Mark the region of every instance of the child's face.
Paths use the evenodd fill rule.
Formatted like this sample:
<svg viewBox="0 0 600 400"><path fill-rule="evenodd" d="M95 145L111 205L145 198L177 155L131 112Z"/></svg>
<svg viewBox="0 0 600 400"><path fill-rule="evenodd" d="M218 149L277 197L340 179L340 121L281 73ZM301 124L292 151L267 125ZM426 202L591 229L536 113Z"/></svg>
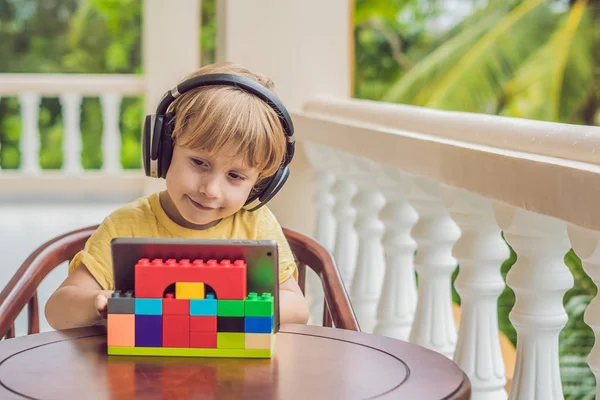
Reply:
<svg viewBox="0 0 600 400"><path fill-rule="evenodd" d="M234 214L243 207L249 195L259 176L259 170L245 166L241 157L235 157L233 152L224 149L209 159L208 152L175 146L171 163L166 178L167 191L176 208L184 219L192 224L205 225Z"/></svg>

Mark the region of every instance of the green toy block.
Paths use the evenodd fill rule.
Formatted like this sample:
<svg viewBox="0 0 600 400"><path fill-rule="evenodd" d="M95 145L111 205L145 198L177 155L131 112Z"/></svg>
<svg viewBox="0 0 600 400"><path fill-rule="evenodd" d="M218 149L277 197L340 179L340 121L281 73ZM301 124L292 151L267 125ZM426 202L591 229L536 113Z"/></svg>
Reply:
<svg viewBox="0 0 600 400"><path fill-rule="evenodd" d="M264 293L259 297L256 292L251 292L244 301L245 305L245 316L272 316L274 313L274 301L273 296L269 293Z"/></svg>
<svg viewBox="0 0 600 400"><path fill-rule="evenodd" d="M235 317L233 316L244 317L244 306L245 300L217 300L217 316L230 316Z"/></svg>
<svg viewBox="0 0 600 400"><path fill-rule="evenodd" d="M245 349L245 334L240 332L217 332L217 349Z"/></svg>
<svg viewBox="0 0 600 400"><path fill-rule="evenodd" d="M118 347L108 346L108 355L143 356L165 356L188 357L210 357L233 358L271 358L273 353L272 349L245 349L241 348L237 349L201 348L179 348L157 347Z"/></svg>

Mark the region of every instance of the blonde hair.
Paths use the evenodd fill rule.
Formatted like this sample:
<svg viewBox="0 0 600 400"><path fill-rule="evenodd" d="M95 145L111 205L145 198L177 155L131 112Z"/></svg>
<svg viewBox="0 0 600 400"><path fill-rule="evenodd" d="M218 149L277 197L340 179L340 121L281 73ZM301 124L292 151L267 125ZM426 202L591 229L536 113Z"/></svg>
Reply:
<svg viewBox="0 0 600 400"><path fill-rule="evenodd" d="M225 148L234 152L235 156L243 157L245 165L259 169L259 181L274 174L284 160L286 148L286 138L280 121L275 111L260 98L239 88L228 86L209 86L194 89L184 93L172 103L169 111L175 112L175 123L172 135L175 145L193 149L202 149L212 155ZM189 75L185 79L201 75L216 73L237 74L254 80L272 91L274 87L272 80L260 74L252 73L238 64L230 63L219 63L208 65Z"/></svg>

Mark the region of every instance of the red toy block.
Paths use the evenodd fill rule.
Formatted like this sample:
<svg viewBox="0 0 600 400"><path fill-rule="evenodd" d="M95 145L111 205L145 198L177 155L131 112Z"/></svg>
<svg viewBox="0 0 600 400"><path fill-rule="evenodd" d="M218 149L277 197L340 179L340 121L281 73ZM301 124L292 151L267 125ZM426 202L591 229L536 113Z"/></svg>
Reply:
<svg viewBox="0 0 600 400"><path fill-rule="evenodd" d="M189 316L179 315L163 315L163 324L162 347L171 347L186 348L190 347L190 337L189 333L190 327L190 321Z"/></svg>
<svg viewBox="0 0 600 400"><path fill-rule="evenodd" d="M217 316L190 316L190 326L189 331L211 332L217 332Z"/></svg>
<svg viewBox="0 0 600 400"><path fill-rule="evenodd" d="M201 260L195 260L191 263L188 259L177 262L171 259L164 262L160 259L150 260L146 258L138 261L135 266L135 297L140 298L162 298L165 288L175 282L202 282L210 286L215 290L217 298L221 300L243 300L246 296L246 263L242 260L237 260L233 263L229 260L218 261L209 259L206 263Z"/></svg>
<svg viewBox="0 0 600 400"><path fill-rule="evenodd" d="M197 332L191 331L193 332L189 332L190 339L189 340L190 348L217 348L217 332Z"/></svg>
<svg viewBox="0 0 600 400"><path fill-rule="evenodd" d="M163 315L182 315L189 316L190 306L188 299L175 299L173 293L167 293L165 298L163 298L163 307L162 311Z"/></svg>

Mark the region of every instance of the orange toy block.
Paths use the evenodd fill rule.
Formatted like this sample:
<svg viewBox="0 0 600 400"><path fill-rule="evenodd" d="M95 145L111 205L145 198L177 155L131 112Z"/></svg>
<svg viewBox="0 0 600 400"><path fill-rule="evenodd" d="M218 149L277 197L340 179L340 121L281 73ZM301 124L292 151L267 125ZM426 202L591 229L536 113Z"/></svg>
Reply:
<svg viewBox="0 0 600 400"><path fill-rule="evenodd" d="M190 348L217 348L217 331L211 332L192 331L189 332L190 338Z"/></svg>
<svg viewBox="0 0 600 400"><path fill-rule="evenodd" d="M220 300L244 300L247 294L246 277L246 263L242 259L234 262L227 260L218 261L213 259L206 262L199 260L190 261L186 259L178 261L170 259L165 262L160 259L149 260L145 258L139 260L135 267L135 297L140 298L162 298L164 289L174 282L201 282L213 288Z"/></svg>
<svg viewBox="0 0 600 400"><path fill-rule="evenodd" d="M189 334L190 322L189 316L177 315L163 315L163 322L162 327L163 331L162 340L163 340L162 347L188 348L190 344L189 342L190 336Z"/></svg>
<svg viewBox="0 0 600 400"><path fill-rule="evenodd" d="M135 347L135 314L107 314L107 346L116 347Z"/></svg>
<svg viewBox="0 0 600 400"><path fill-rule="evenodd" d="M269 333L245 333L245 349L271 349L274 337L274 335Z"/></svg>

